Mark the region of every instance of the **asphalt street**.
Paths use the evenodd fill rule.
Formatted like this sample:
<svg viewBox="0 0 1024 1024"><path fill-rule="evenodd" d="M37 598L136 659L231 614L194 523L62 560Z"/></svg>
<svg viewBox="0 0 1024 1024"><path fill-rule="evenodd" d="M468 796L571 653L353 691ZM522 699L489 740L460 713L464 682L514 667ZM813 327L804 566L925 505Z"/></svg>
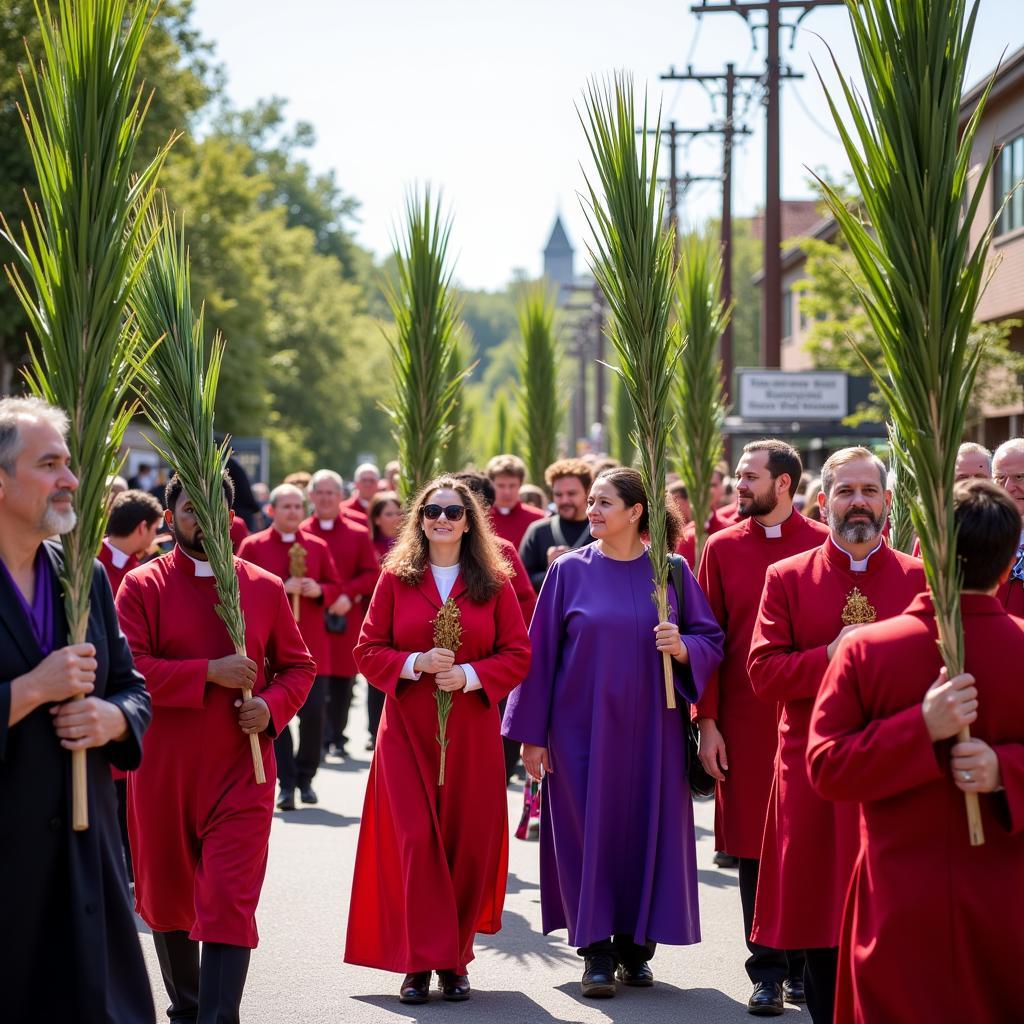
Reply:
<svg viewBox="0 0 1024 1024"><path fill-rule="evenodd" d="M504 1024L671 1024L723 1024L755 1020L744 1012L750 987L742 966L745 959L736 872L713 867L712 802L696 803L700 907L703 942L691 947L660 946L651 964L657 980L654 989L620 988L612 1000L585 1000L579 992L582 962L567 944L565 932L545 936L540 933L537 844L511 838L508 888L501 933L477 937L477 957L469 969L474 994L467 1003L444 1003L436 992L428 1005L406 1007L397 1001L400 976L344 964L342 957L355 850L370 754L365 753L365 687L359 686L349 725L351 760L330 759L317 775L318 805L274 816L268 872L258 913L260 945L254 952L241 1014L246 1024L400 1024L408 1021ZM167 1003L150 936L141 935L160 1021ZM510 827L518 821L523 791L513 785L508 792ZM802 1010L789 1006L783 1019L795 1020Z"/></svg>

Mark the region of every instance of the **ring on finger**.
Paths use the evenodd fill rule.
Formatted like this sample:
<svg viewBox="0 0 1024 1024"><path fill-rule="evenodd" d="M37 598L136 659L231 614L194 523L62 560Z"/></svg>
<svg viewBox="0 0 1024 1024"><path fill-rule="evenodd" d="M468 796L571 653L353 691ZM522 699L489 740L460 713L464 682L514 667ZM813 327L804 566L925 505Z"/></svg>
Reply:
<svg viewBox="0 0 1024 1024"><path fill-rule="evenodd" d="M964 782L970 783L974 780L971 772L966 770L962 772L962 778Z"/></svg>

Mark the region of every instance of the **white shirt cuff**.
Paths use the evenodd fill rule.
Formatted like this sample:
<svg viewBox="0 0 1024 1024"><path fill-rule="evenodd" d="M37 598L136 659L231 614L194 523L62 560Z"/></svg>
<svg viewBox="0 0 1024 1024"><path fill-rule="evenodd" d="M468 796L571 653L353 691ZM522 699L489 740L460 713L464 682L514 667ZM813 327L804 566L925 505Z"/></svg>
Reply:
<svg viewBox="0 0 1024 1024"><path fill-rule="evenodd" d="M414 652L409 655L405 662L399 677L402 679L415 681L421 677L422 673L414 670L415 661L422 652Z"/></svg>
<svg viewBox="0 0 1024 1024"><path fill-rule="evenodd" d="M475 670L471 664L463 664L462 667L466 676L466 684L464 688L465 692L469 692L482 689L482 684Z"/></svg>

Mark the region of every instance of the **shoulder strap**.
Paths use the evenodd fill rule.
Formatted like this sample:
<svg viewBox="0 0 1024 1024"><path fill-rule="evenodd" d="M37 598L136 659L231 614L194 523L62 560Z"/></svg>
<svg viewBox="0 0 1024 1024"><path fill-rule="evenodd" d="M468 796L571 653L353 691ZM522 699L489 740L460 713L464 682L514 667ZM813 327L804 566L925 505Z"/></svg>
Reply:
<svg viewBox="0 0 1024 1024"><path fill-rule="evenodd" d="M669 557L669 566L670 574L675 590L677 599L679 623L681 625L683 620L684 608L685 603L683 581L683 557L677 554L671 554Z"/></svg>
<svg viewBox="0 0 1024 1024"><path fill-rule="evenodd" d="M555 546L568 547L565 537L560 524L560 519L557 513L550 519L550 527Z"/></svg>

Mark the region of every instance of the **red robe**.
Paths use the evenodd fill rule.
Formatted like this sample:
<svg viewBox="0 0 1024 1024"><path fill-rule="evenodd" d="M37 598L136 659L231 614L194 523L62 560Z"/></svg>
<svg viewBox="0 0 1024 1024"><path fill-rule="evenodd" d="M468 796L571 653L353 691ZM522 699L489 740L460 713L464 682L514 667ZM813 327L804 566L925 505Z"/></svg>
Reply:
<svg viewBox="0 0 1024 1024"><path fill-rule="evenodd" d="M869 559L865 572L851 571L849 556L830 540L819 548L777 563L768 570L757 622L753 633L748 667L752 687L772 710L781 705L774 775L764 829L752 937L758 942L781 950L838 947L843 904L859 846L858 808L852 803L830 803L813 792L806 769L807 736L812 707L828 665L826 649L843 627L842 615L849 595L856 586L875 609L879 621L900 614L926 585L921 561L889 548L885 542Z"/></svg>
<svg viewBox="0 0 1024 1024"><path fill-rule="evenodd" d="M354 493L351 497L341 502L340 509L342 514L354 520L359 524L364 526L368 526L368 509L364 507L358 493Z"/></svg>
<svg viewBox="0 0 1024 1024"><path fill-rule="evenodd" d="M152 698L153 717L141 766L129 775L128 823L136 881L136 910L154 931L183 930L193 939L255 948L258 941L255 913L265 873L274 800L275 763L272 736L276 736L303 703L314 679L314 666L291 615L289 601L279 580L260 568L236 558L248 656L258 665L254 693L267 701L272 725L259 737L267 784L255 783L249 737L240 730L234 702L241 693L207 682L208 661L234 653L233 643L215 610L217 599L213 577L195 577L193 562L178 549L146 564L126 578L116 601L121 626Z"/></svg>
<svg viewBox="0 0 1024 1024"><path fill-rule="evenodd" d="M715 719L724 739L729 767L726 780L716 786L715 849L734 856L755 859L759 857L777 742L777 712L754 695L747 673L747 658L766 570L775 561L821 545L828 533L827 528L794 512L782 525L782 537L770 540L757 522L748 518L711 536L704 549L698 579L716 618L726 635L724 659L695 706L695 716Z"/></svg>
<svg viewBox="0 0 1024 1024"><path fill-rule="evenodd" d="M473 956L474 933L496 933L500 928L507 873L508 835L503 756L497 705L524 677L531 661L528 634L510 584L483 605L470 602L460 577L451 592L462 614L462 643L455 656L458 664L472 663L483 689L456 693L448 722L445 785L438 786L439 754L434 678L425 672L418 681L399 680L407 655L434 647L432 621L442 604L429 569L419 586L408 586L385 571L371 600L356 653L357 666L368 681L386 693L386 699L366 791L353 880L345 957L347 962L401 973L445 969L464 973Z"/></svg>
<svg viewBox="0 0 1024 1024"><path fill-rule="evenodd" d="M676 553L684 557L692 571L696 571L696 538L694 522L690 521L684 526L677 547ZM707 538L735 523L738 517L734 514L726 517L722 514L723 510L715 509L709 517L706 532ZM730 506L731 510L735 511L735 506Z"/></svg>
<svg viewBox="0 0 1024 1024"><path fill-rule="evenodd" d="M527 529L531 524L539 519L547 518L548 513L520 501L506 515L493 506L489 511L492 528L497 536L509 542L518 550Z"/></svg>
<svg viewBox="0 0 1024 1024"><path fill-rule="evenodd" d="M383 563L384 559L394 545L396 538L392 537L388 537L382 534L379 534L371 541L379 564Z"/></svg>
<svg viewBox="0 0 1024 1024"><path fill-rule="evenodd" d="M242 541L251 534L246 522L239 516L235 515L231 522L230 529L230 536L233 552L237 554Z"/></svg>
<svg viewBox="0 0 1024 1024"><path fill-rule="evenodd" d="M498 537L499 546L503 555L512 568L513 574L511 581L525 624L529 627L538 596L531 583L528 574L514 545L502 537Z"/></svg>
<svg viewBox="0 0 1024 1024"><path fill-rule="evenodd" d="M369 598L372 593L380 572L378 559L370 541L369 530L348 517L338 516L331 529L324 529L319 519L312 517L301 523L301 529L318 537L327 544L340 581L335 596L346 595L353 603L347 615L347 626L343 633L326 633L327 647L326 666L320 670L324 674L350 678L356 674L353 652L359 633ZM324 602L323 609L329 608L329 603Z"/></svg>
<svg viewBox="0 0 1024 1024"><path fill-rule="evenodd" d="M1010 578L999 588L997 595L1002 605L1010 614L1020 618L1024 618L1024 582Z"/></svg>
<svg viewBox="0 0 1024 1024"><path fill-rule="evenodd" d="M291 576L289 551L293 543L298 543L306 549L306 575L319 583L324 591L319 599L300 597L298 627L304 642L317 667L317 674L328 674L328 634L324 625L324 611L338 597L340 580L328 546L323 540L300 527L293 542L284 541L281 534L273 526L248 536L239 547L238 556L259 566L284 580ZM290 605L292 596L288 595Z"/></svg>
<svg viewBox="0 0 1024 1024"><path fill-rule="evenodd" d="M927 1021L1003 1024L1020 1019L1020 954L1024 946L1024 707L1018 668L1024 663L1024 624L1005 613L997 598L965 593L961 606L967 671L975 676L979 693L978 719L971 726L971 735L984 740L997 751L1004 792L979 795L986 843L970 847L963 794L952 783L949 751L954 740L932 744L919 705L941 667L930 597L922 593L901 616L855 633L844 643L827 672L812 714L808 752L812 783L824 798L860 802L863 836L843 917L835 1024L908 1024Z"/></svg>
<svg viewBox="0 0 1024 1024"><path fill-rule="evenodd" d="M140 561L136 555L129 555L127 562L120 569L113 564L113 554L107 543L102 543L97 557L106 571L114 596L116 597L124 577L133 569L141 565Z"/></svg>

